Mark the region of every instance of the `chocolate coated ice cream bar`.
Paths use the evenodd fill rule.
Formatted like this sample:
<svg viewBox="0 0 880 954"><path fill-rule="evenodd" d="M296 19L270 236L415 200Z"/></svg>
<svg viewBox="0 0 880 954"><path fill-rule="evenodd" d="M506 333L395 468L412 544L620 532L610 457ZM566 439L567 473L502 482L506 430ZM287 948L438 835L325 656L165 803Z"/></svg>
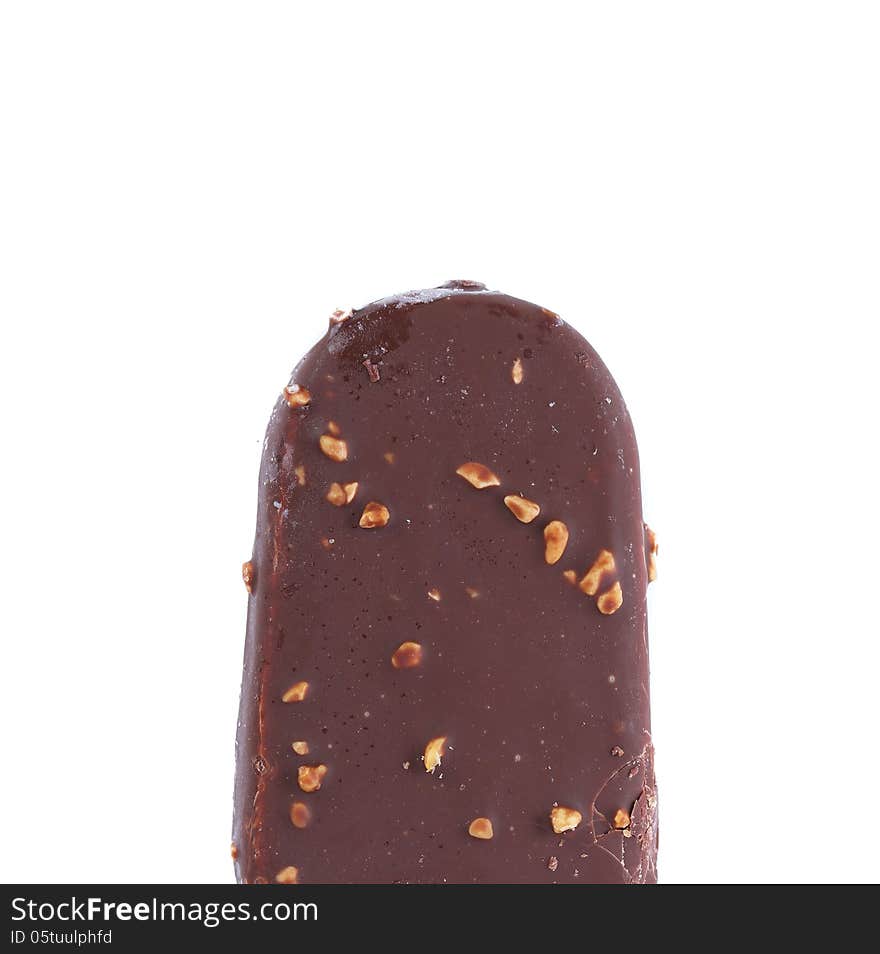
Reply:
<svg viewBox="0 0 880 954"><path fill-rule="evenodd" d="M630 418L613 379L590 345L555 313L465 281L384 299L357 311L334 313L328 333L299 364L273 411L264 447L255 546L243 570L249 606L237 753L233 854L238 881L252 883L648 883L656 881L657 817L649 712L646 585L654 576L656 542L642 520L637 450Z"/></svg>

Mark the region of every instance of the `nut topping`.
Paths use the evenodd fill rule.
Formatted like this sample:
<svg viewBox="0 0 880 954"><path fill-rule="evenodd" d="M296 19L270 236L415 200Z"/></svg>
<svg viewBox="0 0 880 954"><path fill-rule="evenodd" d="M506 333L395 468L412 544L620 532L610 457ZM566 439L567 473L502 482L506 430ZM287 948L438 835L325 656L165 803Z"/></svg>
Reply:
<svg viewBox="0 0 880 954"><path fill-rule="evenodd" d="M309 744L305 741L294 741L291 745L292 750L298 755L303 756L309 754Z"/></svg>
<svg viewBox="0 0 880 954"><path fill-rule="evenodd" d="M282 869L276 874L275 879L276 883L281 884L298 884L298 869L293 866L289 866Z"/></svg>
<svg viewBox="0 0 880 954"><path fill-rule="evenodd" d="M576 829L582 820L582 814L578 810L562 806L554 806L550 813L550 820L554 832L558 834Z"/></svg>
<svg viewBox="0 0 880 954"><path fill-rule="evenodd" d="M618 745L614 745L610 750L610 754L614 757L623 757L625 753L622 747Z"/></svg>
<svg viewBox="0 0 880 954"><path fill-rule="evenodd" d="M311 819L311 813L307 805L303 802L295 801L290 805L290 820L294 827L301 829L306 828Z"/></svg>
<svg viewBox="0 0 880 954"><path fill-rule="evenodd" d="M514 383L518 385L523 381L523 366L521 358L517 357L513 363L511 371L511 376Z"/></svg>
<svg viewBox="0 0 880 954"><path fill-rule="evenodd" d="M536 503L520 496L516 495L509 495L504 497L504 503L519 521L523 523L530 523L540 514L540 506Z"/></svg>
<svg viewBox="0 0 880 954"><path fill-rule="evenodd" d="M371 383L378 383L380 380L380 371L378 365L374 363L367 357L361 364L366 368Z"/></svg>
<svg viewBox="0 0 880 954"><path fill-rule="evenodd" d="M569 535L567 526L562 521L554 520L547 524L544 530L545 548L545 562L550 565L557 563L561 558L567 546Z"/></svg>
<svg viewBox="0 0 880 954"><path fill-rule="evenodd" d="M342 484L335 482L331 484L325 497L326 500L335 506L340 507L352 502L356 494L358 487L358 482Z"/></svg>
<svg viewBox="0 0 880 954"><path fill-rule="evenodd" d="M331 328L342 323L347 320L352 316L353 312L352 308L344 309L336 308L329 317L329 324Z"/></svg>
<svg viewBox="0 0 880 954"><path fill-rule="evenodd" d="M436 767L440 765L442 757L445 753L446 737L438 737L429 741L424 750L424 765L427 772L433 773Z"/></svg>
<svg viewBox="0 0 880 954"><path fill-rule="evenodd" d="M314 792L320 789L322 781L327 772L327 767L322 764L315 766L307 766L303 765L298 767L298 784L302 791L309 793Z"/></svg>
<svg viewBox="0 0 880 954"><path fill-rule="evenodd" d="M242 578L247 591L249 594L253 592L253 588L255 577L254 566L252 561L247 561L242 564Z"/></svg>
<svg viewBox="0 0 880 954"><path fill-rule="evenodd" d="M600 612L605 615L610 615L617 611L621 606L623 602L622 590L619 582L616 582L612 587L597 598L597 606Z"/></svg>
<svg viewBox="0 0 880 954"><path fill-rule="evenodd" d="M468 830L469 835L477 839L486 840L492 839L494 834L493 827L491 820L484 817L477 817L470 824Z"/></svg>
<svg viewBox="0 0 880 954"><path fill-rule="evenodd" d="M589 596L595 596L599 589L600 584L604 575L615 570L615 562L613 554L604 548L599 554L595 561L580 582L580 589Z"/></svg>
<svg viewBox="0 0 880 954"><path fill-rule="evenodd" d="M613 820L613 825L614 829L621 830L628 828L631 822L630 816L628 812L622 809L618 809L615 814Z"/></svg>
<svg viewBox="0 0 880 954"><path fill-rule="evenodd" d="M301 464L294 468L294 472L298 486L304 486L306 483L306 475L304 466Z"/></svg>
<svg viewBox="0 0 880 954"><path fill-rule="evenodd" d="M430 599L438 603L441 599L441 594L438 588L433 588L429 590L427 594Z"/></svg>
<svg viewBox="0 0 880 954"><path fill-rule="evenodd" d="M395 454L391 451L383 453L383 457L387 463L391 464L395 464Z"/></svg>
<svg viewBox="0 0 880 954"><path fill-rule="evenodd" d="M656 581L657 575L656 557L658 553L658 546L655 532L645 524L645 528L647 539L647 560L648 582Z"/></svg>
<svg viewBox="0 0 880 954"><path fill-rule="evenodd" d="M365 506L359 522L359 527L369 529L387 526L390 519L390 512L386 506L376 501L371 501Z"/></svg>
<svg viewBox="0 0 880 954"><path fill-rule="evenodd" d="M303 701L306 697L309 687L308 681L300 681L291 686L282 696L282 701L286 703L297 702Z"/></svg>
<svg viewBox="0 0 880 954"><path fill-rule="evenodd" d="M564 571L563 572L563 576L569 583L574 584L577 582L577 575L574 569L569 569Z"/></svg>
<svg viewBox="0 0 880 954"><path fill-rule="evenodd" d="M346 502L345 493L341 485L334 481L330 486L325 496L326 500L333 505L339 507L344 506Z"/></svg>
<svg viewBox="0 0 880 954"><path fill-rule="evenodd" d="M416 642L406 641L401 644L394 652L391 658L392 666L397 669L408 669L417 667L421 664L423 653L422 646Z"/></svg>
<svg viewBox="0 0 880 954"><path fill-rule="evenodd" d="M348 454L347 443L343 440L328 434L320 436L319 442L322 452L331 459L340 462L347 460Z"/></svg>
<svg viewBox="0 0 880 954"><path fill-rule="evenodd" d="M339 425L333 420L329 420L327 424L327 430L332 436L337 437L341 434L341 429Z"/></svg>
<svg viewBox="0 0 880 954"><path fill-rule="evenodd" d="M308 389L297 385L292 385L284 388L283 394L290 408L295 409L308 405L311 400L311 395Z"/></svg>
<svg viewBox="0 0 880 954"><path fill-rule="evenodd" d="M493 486L499 486L500 482L498 478L489 468L482 464L475 462L468 462L461 465L456 471L457 474L465 479L474 487L478 489L482 489Z"/></svg>

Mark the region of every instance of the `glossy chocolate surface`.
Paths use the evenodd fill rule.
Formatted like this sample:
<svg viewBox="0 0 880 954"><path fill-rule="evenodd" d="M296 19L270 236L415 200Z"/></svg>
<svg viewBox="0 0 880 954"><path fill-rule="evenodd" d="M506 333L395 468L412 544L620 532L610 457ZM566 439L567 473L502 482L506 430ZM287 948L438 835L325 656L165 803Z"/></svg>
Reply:
<svg viewBox="0 0 880 954"><path fill-rule="evenodd" d="M249 572L249 614L237 752L234 840L237 878L244 883L295 879L302 883L643 883L656 881L656 802L650 734L646 597L648 552L641 510L638 455L630 419L614 381L590 345L554 313L470 283L451 284L376 302L337 322L298 366L273 412L264 447L256 538ZM552 520L563 524L568 536L560 560L552 564L543 531ZM480 488L456 471L470 461L484 466L499 482ZM576 828L556 834L549 818L555 805L581 814ZM614 569L594 573L598 586L579 585L604 549L613 557ZM440 764L426 771L425 745L445 738ZM468 834L476 818L491 821L492 838ZM532 513L514 498L540 506L538 517L521 523Z"/></svg>

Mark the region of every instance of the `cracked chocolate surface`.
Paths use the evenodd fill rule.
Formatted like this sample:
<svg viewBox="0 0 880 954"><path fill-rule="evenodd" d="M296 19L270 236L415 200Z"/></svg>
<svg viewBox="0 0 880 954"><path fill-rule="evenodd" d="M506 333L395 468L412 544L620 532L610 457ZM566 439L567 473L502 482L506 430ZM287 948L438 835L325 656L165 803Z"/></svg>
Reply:
<svg viewBox="0 0 880 954"><path fill-rule="evenodd" d="M656 880L657 820L650 727L645 599L648 573L636 444L628 413L614 381L590 345L552 312L465 281L384 299L337 321L297 367L273 412L264 446L255 545L247 570L249 610L238 739L233 844L239 882L289 881L292 868L299 883L648 883ZM553 520L564 524L568 536L558 562L548 563L544 530ZM558 804L583 815L576 829L554 834L549 813ZM540 513L526 524L504 504L511 495L537 505ZM456 472L470 462L487 468L499 483L466 480ZM587 587L578 585L604 550L614 557ZM426 772L426 746L445 738L440 763ZM492 838L468 834L474 819L491 822ZM284 694L301 681L309 686L303 699L284 703ZM379 520L362 518L373 501L387 510ZM293 387L307 390L308 403L289 402ZM337 489L356 482L356 497L346 502ZM327 436L345 444L345 456L331 451ZM319 788L310 790L315 766L324 766ZM623 831L613 826L619 811L631 820Z"/></svg>

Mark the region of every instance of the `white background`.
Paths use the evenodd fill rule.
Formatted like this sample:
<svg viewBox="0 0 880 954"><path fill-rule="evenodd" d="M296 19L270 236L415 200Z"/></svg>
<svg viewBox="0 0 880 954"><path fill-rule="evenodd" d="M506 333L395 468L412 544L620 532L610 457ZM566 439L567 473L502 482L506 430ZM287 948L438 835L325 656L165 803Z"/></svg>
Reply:
<svg viewBox="0 0 880 954"><path fill-rule="evenodd" d="M11 882L229 882L232 764L246 604L239 567L251 550L261 440L270 409L294 362L324 331L330 310L455 277L473 278L558 311L592 341L616 375L635 420L641 445L646 517L660 535L660 576L650 595L655 733L661 801L661 880L672 882L876 880L876 680L880 653L877 490L880 14L873 2L405 3L5 2L0 13L0 413L2 417L2 758L3 878Z"/></svg>

